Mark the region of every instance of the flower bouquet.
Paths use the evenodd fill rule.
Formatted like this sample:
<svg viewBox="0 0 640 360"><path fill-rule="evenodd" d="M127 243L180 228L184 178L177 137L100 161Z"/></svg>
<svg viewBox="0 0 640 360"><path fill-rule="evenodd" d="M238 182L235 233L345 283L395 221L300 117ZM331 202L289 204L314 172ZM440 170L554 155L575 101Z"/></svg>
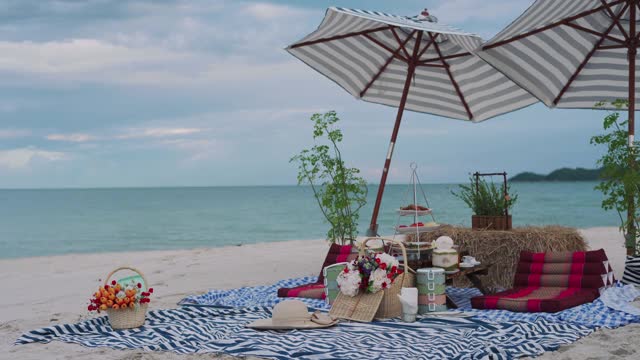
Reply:
<svg viewBox="0 0 640 360"><path fill-rule="evenodd" d="M125 329L138 327L144 324L147 308L150 301L150 296L154 292L153 288L147 288L148 284L143 274L139 271L135 269L127 267L121 267L111 272L107 277L103 285L99 287L89 300L88 311L99 313L103 311L107 312L111 325L113 329ZM109 281L115 272L121 270L130 270L139 274L143 278L143 283L132 281L120 283L115 280Z"/></svg>
<svg viewBox="0 0 640 360"><path fill-rule="evenodd" d="M361 291L365 293L373 294L381 290L389 288L394 282L400 272L398 268L399 264L398 260L394 257L385 253L377 253L374 257L362 256L350 263L337 278L338 286L342 294L352 297L358 295Z"/></svg>
<svg viewBox="0 0 640 360"><path fill-rule="evenodd" d="M415 287L415 276L405 262L402 271L398 260L394 257L385 253L377 253L371 256L365 255L369 249L366 244L372 240L381 240L385 243L392 243L400 248L403 255L403 259L407 259L406 249L402 243L393 239L375 238L369 238L360 243L360 257L348 265L340 274L337 279L338 286L340 290L329 314L337 318L363 322L371 322L374 318L383 319L401 316L402 308L398 295L403 287Z"/></svg>

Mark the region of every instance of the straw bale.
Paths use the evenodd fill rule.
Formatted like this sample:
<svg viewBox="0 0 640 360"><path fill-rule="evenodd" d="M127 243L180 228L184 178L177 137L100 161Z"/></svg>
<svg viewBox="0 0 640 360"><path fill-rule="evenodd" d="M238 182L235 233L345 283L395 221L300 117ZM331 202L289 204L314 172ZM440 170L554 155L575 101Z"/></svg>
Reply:
<svg viewBox="0 0 640 360"><path fill-rule="evenodd" d="M431 242L441 236L448 236L452 238L462 252L466 251L484 264L493 263L488 275L482 280L489 289L512 288L513 279L520 252L524 250L538 252L583 251L587 249L587 245L581 235L573 228L557 226L535 227L519 227L509 231L473 230L467 228L446 226L436 231L420 234L421 241ZM465 279L460 279L453 285L465 287L472 284Z"/></svg>

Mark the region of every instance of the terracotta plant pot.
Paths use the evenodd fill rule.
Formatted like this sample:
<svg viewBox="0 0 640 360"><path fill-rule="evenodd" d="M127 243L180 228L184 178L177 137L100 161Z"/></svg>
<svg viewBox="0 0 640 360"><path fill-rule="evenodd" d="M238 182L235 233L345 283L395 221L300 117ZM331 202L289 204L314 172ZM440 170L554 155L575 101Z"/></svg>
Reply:
<svg viewBox="0 0 640 360"><path fill-rule="evenodd" d="M510 214L508 217L502 216L484 216L472 215L472 229L483 230L512 230L512 217Z"/></svg>

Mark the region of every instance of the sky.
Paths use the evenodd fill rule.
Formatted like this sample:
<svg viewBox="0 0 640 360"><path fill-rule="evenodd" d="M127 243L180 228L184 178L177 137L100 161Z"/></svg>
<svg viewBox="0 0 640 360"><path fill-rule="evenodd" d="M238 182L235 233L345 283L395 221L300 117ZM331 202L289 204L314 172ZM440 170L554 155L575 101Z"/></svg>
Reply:
<svg viewBox="0 0 640 360"><path fill-rule="evenodd" d="M443 0L371 1L277 0L266 1L215 0L1 0L0 11L0 188L280 185L296 184L296 167L288 159L313 143L309 118L315 112L337 110L345 137L342 152L348 165L360 168L364 177L375 184L379 179L396 113L392 108L359 101L284 51L285 47L316 29L329 5L374 10L413 16L426 7L443 22L489 39L531 5L529 0ZM408 182L411 162L417 162L422 183L462 182L474 171L506 171L510 174L528 170L545 173L560 167L593 167L602 150L589 144L589 138L601 131L604 113L592 110L550 110L540 104L477 124L416 113L405 113L389 177L391 184Z"/></svg>

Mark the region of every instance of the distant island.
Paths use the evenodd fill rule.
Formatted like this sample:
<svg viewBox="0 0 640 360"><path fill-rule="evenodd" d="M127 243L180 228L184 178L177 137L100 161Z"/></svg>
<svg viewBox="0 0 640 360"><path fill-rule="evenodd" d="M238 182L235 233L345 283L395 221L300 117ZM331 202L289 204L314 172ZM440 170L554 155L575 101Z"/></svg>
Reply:
<svg viewBox="0 0 640 360"><path fill-rule="evenodd" d="M562 168L554 171L547 175L543 175L530 172L523 172L509 179L510 181L519 182L552 182L565 181L569 182L574 181L596 181L601 179L601 175L602 169L568 168Z"/></svg>

